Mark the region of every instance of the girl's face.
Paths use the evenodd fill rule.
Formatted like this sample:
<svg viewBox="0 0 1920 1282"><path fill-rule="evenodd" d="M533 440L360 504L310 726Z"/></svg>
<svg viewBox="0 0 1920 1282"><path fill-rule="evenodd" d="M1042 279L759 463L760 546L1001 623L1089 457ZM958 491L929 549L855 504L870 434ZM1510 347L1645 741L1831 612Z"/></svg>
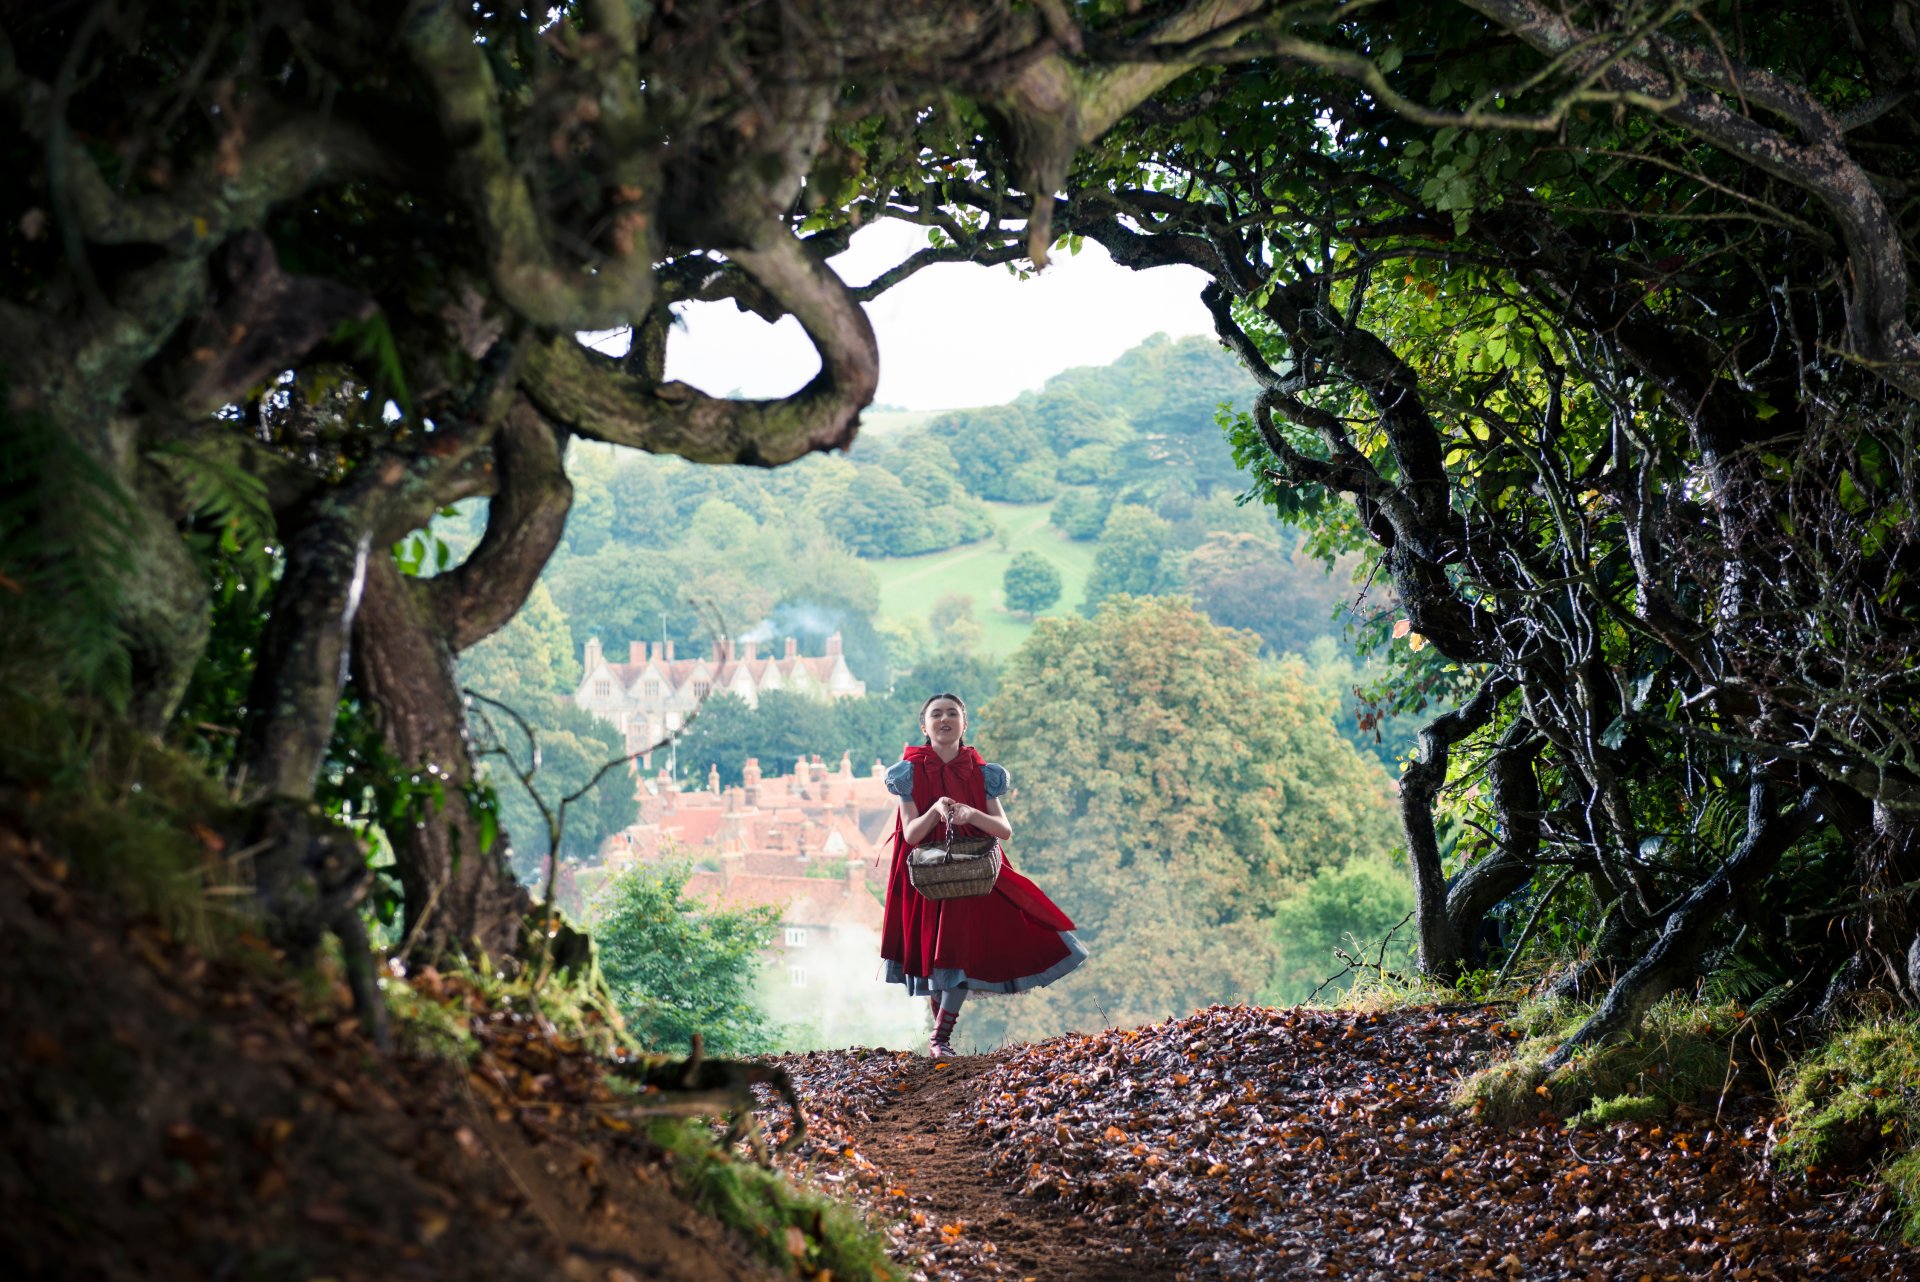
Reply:
<svg viewBox="0 0 1920 1282"><path fill-rule="evenodd" d="M942 698L934 700L923 712L923 731L934 746L958 746L965 731L966 717L964 708L955 700Z"/></svg>

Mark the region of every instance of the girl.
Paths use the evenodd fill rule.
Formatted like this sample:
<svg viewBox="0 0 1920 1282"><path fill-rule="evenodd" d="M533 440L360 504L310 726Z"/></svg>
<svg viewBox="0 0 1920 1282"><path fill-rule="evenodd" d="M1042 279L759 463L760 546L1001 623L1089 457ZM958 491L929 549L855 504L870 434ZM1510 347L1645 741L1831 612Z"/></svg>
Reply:
<svg viewBox="0 0 1920 1282"><path fill-rule="evenodd" d="M1004 862L993 892L979 897L929 901L912 888L906 866L913 847L941 837L950 821L956 834L1010 839L1013 831L999 800L1009 789L1008 773L1002 767L984 762L976 750L964 744L966 709L958 695L942 692L926 701L920 719L926 742L905 747L902 760L886 773L887 789L899 798L892 868L887 892L881 949L887 982L904 984L910 994L927 997L935 1021L928 1052L936 1058L952 1057L951 1036L968 992L1016 993L1049 984L1077 967L1088 955L1071 933L1074 924L1032 883Z"/></svg>

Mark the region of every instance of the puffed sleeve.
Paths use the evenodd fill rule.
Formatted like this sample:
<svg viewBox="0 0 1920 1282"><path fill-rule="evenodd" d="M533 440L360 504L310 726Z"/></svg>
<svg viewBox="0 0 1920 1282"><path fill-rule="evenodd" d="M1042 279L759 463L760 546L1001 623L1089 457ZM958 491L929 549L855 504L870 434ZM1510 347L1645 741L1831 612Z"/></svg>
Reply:
<svg viewBox="0 0 1920 1282"><path fill-rule="evenodd" d="M998 764L986 763L980 768L986 796L990 799L998 798L1009 792L1011 786L1008 771Z"/></svg>
<svg viewBox="0 0 1920 1282"><path fill-rule="evenodd" d="M903 759L887 769L884 775L886 791L903 799L911 799L913 792L913 762Z"/></svg>

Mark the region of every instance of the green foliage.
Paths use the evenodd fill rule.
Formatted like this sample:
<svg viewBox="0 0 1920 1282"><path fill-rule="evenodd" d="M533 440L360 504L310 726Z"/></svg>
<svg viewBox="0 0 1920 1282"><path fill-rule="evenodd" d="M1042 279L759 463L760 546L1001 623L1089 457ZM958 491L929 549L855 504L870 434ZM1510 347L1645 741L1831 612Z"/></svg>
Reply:
<svg viewBox="0 0 1920 1282"><path fill-rule="evenodd" d="M1608 1099L1598 1100L1571 1119L1573 1125L1596 1128L1633 1122L1660 1120L1672 1113L1672 1105L1667 1100L1649 1096L1623 1094Z"/></svg>
<svg viewBox="0 0 1920 1282"><path fill-rule="evenodd" d="M50 698L71 695L99 698L123 709L131 693L135 658L123 618L130 596L129 576L138 573L138 520L131 497L110 472L48 418L17 405L0 370L0 482L0 657L0 673L8 684Z"/></svg>
<svg viewBox="0 0 1920 1282"><path fill-rule="evenodd" d="M1051 523L1069 537L1078 540L1095 540L1105 527L1112 505L1111 496L1103 490L1096 489L1074 488L1065 491L1055 504L1049 518Z"/></svg>
<svg viewBox="0 0 1920 1282"><path fill-rule="evenodd" d="M512 705L572 693L581 679L580 661L573 647L570 630L546 583L536 582L523 606L506 625L460 655L458 663L461 684Z"/></svg>
<svg viewBox="0 0 1920 1282"><path fill-rule="evenodd" d="M1118 597L1092 619L1045 619L1003 672L1001 688L975 724L982 753L1008 767L1018 791L1008 808L1014 831L1011 855L1075 921L1098 961L1059 986L970 1014L970 1037L1035 1037L1074 1027L1140 1023L1213 1001L1246 1000L1267 986L1275 954L1271 916L1283 900L1318 869L1385 854L1394 841L1385 776L1337 735L1327 702L1295 674L1261 664L1253 638L1217 628L1182 602Z"/></svg>
<svg viewBox="0 0 1920 1282"><path fill-rule="evenodd" d="M1030 551L1017 554L1003 576L1004 599L1008 608L1029 615L1039 614L1057 602L1063 589L1059 571L1041 555Z"/></svg>
<svg viewBox="0 0 1920 1282"><path fill-rule="evenodd" d="M1920 1166L1920 1018L1903 1015L1859 1021L1842 1029L1792 1066L1782 1082L1781 1098L1786 1114L1772 1156L1777 1165L1788 1170L1852 1166L1877 1159L1887 1160L1881 1174L1899 1195L1908 1238L1920 1240L1920 1188L1915 1185L1916 1168Z"/></svg>
<svg viewBox="0 0 1920 1282"><path fill-rule="evenodd" d="M974 616L975 601L971 596L959 593L950 593L938 599L929 615L928 623L935 651L964 658L973 654L981 641L981 628Z"/></svg>
<svg viewBox="0 0 1920 1282"><path fill-rule="evenodd" d="M229 875L220 858L228 839L219 834L233 814L228 797L195 761L108 713L46 700L26 691L0 686L0 793L25 834L42 838L68 861L81 882L105 889L136 915L152 914L171 932L207 948L215 941L220 923L239 924L234 915L217 913L209 894Z"/></svg>
<svg viewBox="0 0 1920 1282"><path fill-rule="evenodd" d="M1336 616L1355 592L1351 579L1359 558L1352 554L1342 557L1332 570L1284 535L1291 532L1276 528L1264 534L1215 533L1186 557L1183 578L1196 606L1221 626L1245 628L1260 634L1271 655L1289 651L1304 654L1321 637L1339 637L1342 628Z"/></svg>
<svg viewBox="0 0 1920 1282"><path fill-rule="evenodd" d="M1121 594L1140 596L1160 595L1178 589L1180 581L1179 564L1171 546L1171 526L1148 509L1131 503L1114 506L1103 529L1082 608L1089 616L1110 597Z"/></svg>
<svg viewBox="0 0 1920 1282"><path fill-rule="evenodd" d="M1413 935L1404 922L1414 903L1408 872L1380 856L1363 856L1337 866L1317 868L1301 888L1278 903L1273 910L1272 934L1279 958L1273 975L1259 1000L1268 1005L1294 1005L1305 1001L1346 963L1335 954L1338 949L1369 964L1407 973L1413 966ZM1336 998L1367 977L1357 969L1321 990L1322 998ZM1384 951L1380 946L1399 927Z"/></svg>
<svg viewBox="0 0 1920 1282"><path fill-rule="evenodd" d="M761 951L769 945L782 911L776 906L740 908L702 903L688 898L684 891L692 870L686 864L653 868L636 868L620 874L599 891L590 907L592 925L599 949L601 969L633 1036L645 1048L667 1052L683 1052L695 1032L702 1035L707 1052L716 1055L758 1054L773 1048L776 1029L752 998Z"/></svg>
<svg viewBox="0 0 1920 1282"><path fill-rule="evenodd" d="M469 1011L462 999L437 1000L422 993L410 984L382 978L380 987L387 1009L396 1049L409 1056L449 1060L464 1064L480 1048L471 1028Z"/></svg>
<svg viewBox="0 0 1920 1282"><path fill-rule="evenodd" d="M901 1275L888 1256L885 1240L866 1227L844 1201L797 1187L781 1175L720 1150L708 1125L694 1120L661 1119L648 1126L648 1140L671 1155L676 1188L695 1205L738 1231L754 1253L780 1270L802 1276L844 1278L852 1282L895 1282Z"/></svg>
<svg viewBox="0 0 1920 1282"><path fill-rule="evenodd" d="M616 730L560 696L537 694L502 700L525 720L535 739L530 744L521 728L497 710L477 706L472 715L485 732L476 736L481 778L493 792L499 821L511 840L511 864L517 876L528 882L538 878L551 850L548 813L563 824L559 854L564 862L591 862L606 838L632 824L638 817L633 771L624 763L602 773L602 767L629 756ZM520 780L531 764L534 768L526 784ZM578 794L567 806L562 820L561 803ZM545 803L546 815L529 791Z"/></svg>

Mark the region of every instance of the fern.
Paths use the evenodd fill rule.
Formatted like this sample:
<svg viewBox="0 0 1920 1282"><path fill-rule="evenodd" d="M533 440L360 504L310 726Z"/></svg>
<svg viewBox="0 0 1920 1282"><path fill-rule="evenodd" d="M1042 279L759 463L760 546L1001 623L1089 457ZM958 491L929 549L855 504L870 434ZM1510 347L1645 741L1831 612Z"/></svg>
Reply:
<svg viewBox="0 0 1920 1282"><path fill-rule="evenodd" d="M50 697L86 693L124 710L131 696L133 663L131 640L125 628L126 570L132 563L138 523L132 500L117 479L42 413L13 409L5 382L0 382L0 434L9 444L0 454L0 653L6 655L0 681Z"/></svg>
<svg viewBox="0 0 1920 1282"><path fill-rule="evenodd" d="M264 481L223 459L197 454L184 447L169 445L154 451L147 457L174 481L192 521L187 541L204 568L210 568L217 560L239 572L251 588L262 589L271 582L276 566L274 547L278 534Z"/></svg>
<svg viewBox="0 0 1920 1282"><path fill-rule="evenodd" d="M1745 798L1723 789L1717 789L1709 793L1699 809L1692 835L1696 846L1723 860L1732 856L1745 838L1747 823L1747 804Z"/></svg>

